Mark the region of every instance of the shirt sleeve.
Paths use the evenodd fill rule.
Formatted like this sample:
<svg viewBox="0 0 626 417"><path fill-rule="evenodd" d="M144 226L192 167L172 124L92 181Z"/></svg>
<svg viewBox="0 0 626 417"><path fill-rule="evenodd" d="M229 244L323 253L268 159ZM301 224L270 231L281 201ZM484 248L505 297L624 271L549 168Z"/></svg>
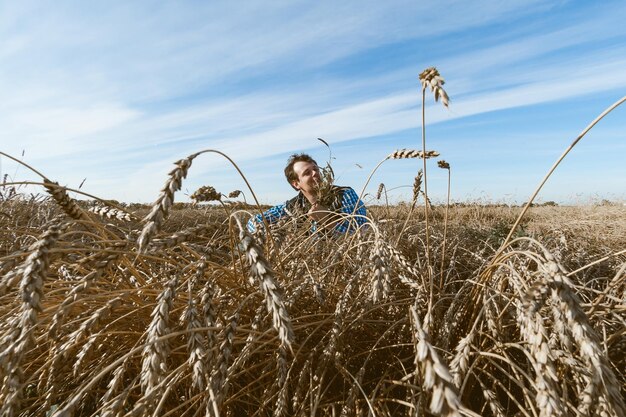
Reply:
<svg viewBox="0 0 626 417"><path fill-rule="evenodd" d="M247 226L248 231L252 233L256 232L257 226L263 227L263 217L270 225L275 223L282 218L288 215L286 208L286 204L281 204L271 208L260 214L255 215L248 221Z"/></svg>
<svg viewBox="0 0 626 417"><path fill-rule="evenodd" d="M366 215L366 208L362 201L358 197L355 191L351 188L347 188L343 193L341 207L339 211L351 217L338 223L335 230L341 233L345 233L348 231L353 231L368 222Z"/></svg>

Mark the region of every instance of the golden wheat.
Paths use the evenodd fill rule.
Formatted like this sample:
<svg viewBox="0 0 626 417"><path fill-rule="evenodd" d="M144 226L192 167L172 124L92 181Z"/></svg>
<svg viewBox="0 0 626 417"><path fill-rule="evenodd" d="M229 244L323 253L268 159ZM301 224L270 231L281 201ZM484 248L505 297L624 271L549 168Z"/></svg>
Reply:
<svg viewBox="0 0 626 417"><path fill-rule="evenodd" d="M173 205L174 193L179 189L196 154L177 162L155 204L147 210L138 210L123 222L106 223L78 210L79 204L61 194L67 190L47 181L56 202L0 201L11 215L1 217L0 290L0 400L3 415L102 416L193 415L317 415L321 416L394 415L494 416L605 415L624 416L626 350L623 300L626 289L623 207L602 208L605 217L594 218L598 210L535 207L524 224L526 235L507 241L506 232L517 216L515 208L429 204L425 194L427 213L413 213L413 206L371 207L368 227L342 236L311 231L305 216L280 223L251 236L243 226L245 213L228 204L203 208ZM399 150L385 159L431 158L435 152ZM441 78L432 71L424 76L425 87L440 89ZM593 227L582 230L576 219L593 220ZM60 214L73 218L67 223L53 217ZM434 274L441 278L438 286L433 285ZM449 164L439 161L439 167L449 170ZM139 224L140 212L149 212Z"/></svg>

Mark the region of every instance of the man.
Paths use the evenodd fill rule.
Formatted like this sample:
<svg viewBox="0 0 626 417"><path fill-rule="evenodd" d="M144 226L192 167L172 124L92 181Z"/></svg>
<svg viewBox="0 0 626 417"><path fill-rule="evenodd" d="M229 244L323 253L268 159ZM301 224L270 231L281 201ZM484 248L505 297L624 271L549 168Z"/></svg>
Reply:
<svg viewBox="0 0 626 417"><path fill-rule="evenodd" d="M306 154L294 154L288 159L288 163L284 171L287 180L294 189L299 192L297 196L282 204L273 207L264 212L253 217L247 224L249 231L254 232L258 225L263 225L263 217L271 225L282 219L290 217L308 217L312 223L312 231L322 228L340 233L353 232L367 222L366 215L366 208L352 188L348 187L332 186L326 196L320 195L320 188L321 180L319 167L315 160Z"/></svg>

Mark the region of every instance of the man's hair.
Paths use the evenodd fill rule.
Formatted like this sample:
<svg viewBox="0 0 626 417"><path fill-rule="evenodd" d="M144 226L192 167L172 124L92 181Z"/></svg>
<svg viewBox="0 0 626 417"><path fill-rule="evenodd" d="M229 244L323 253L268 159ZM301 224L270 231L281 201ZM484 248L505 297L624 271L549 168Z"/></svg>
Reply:
<svg viewBox="0 0 626 417"><path fill-rule="evenodd" d="M295 189L292 184L293 181L297 181L298 177L294 170L294 164L297 162L308 162L313 163L317 165L317 163L310 155L303 153L298 154L294 154L289 157L287 161L287 165L284 170L285 176L290 185Z"/></svg>

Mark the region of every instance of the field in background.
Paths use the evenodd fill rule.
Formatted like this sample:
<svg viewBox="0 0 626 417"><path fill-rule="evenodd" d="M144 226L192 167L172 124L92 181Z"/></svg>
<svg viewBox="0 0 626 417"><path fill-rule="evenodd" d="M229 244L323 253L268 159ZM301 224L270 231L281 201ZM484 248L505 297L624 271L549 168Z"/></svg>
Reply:
<svg viewBox="0 0 626 417"><path fill-rule="evenodd" d="M12 198L0 202L0 363L2 415L186 415L287 415L352 416L467 415L518 416L599 415L623 416L626 390L626 210L623 206L535 207L525 216L513 242L498 251L521 209L473 205L451 208L444 233L445 207L433 207L430 213L429 260L426 256L424 209L420 207L409 216L408 206L371 207L369 230L346 236L310 236L306 223L287 222L272 230L271 235L253 237L240 230L233 217L246 221L249 215L230 206L172 209L139 253L136 245L147 225L138 221L148 210L127 214L109 209L109 219L81 209L71 200L37 201Z"/></svg>

